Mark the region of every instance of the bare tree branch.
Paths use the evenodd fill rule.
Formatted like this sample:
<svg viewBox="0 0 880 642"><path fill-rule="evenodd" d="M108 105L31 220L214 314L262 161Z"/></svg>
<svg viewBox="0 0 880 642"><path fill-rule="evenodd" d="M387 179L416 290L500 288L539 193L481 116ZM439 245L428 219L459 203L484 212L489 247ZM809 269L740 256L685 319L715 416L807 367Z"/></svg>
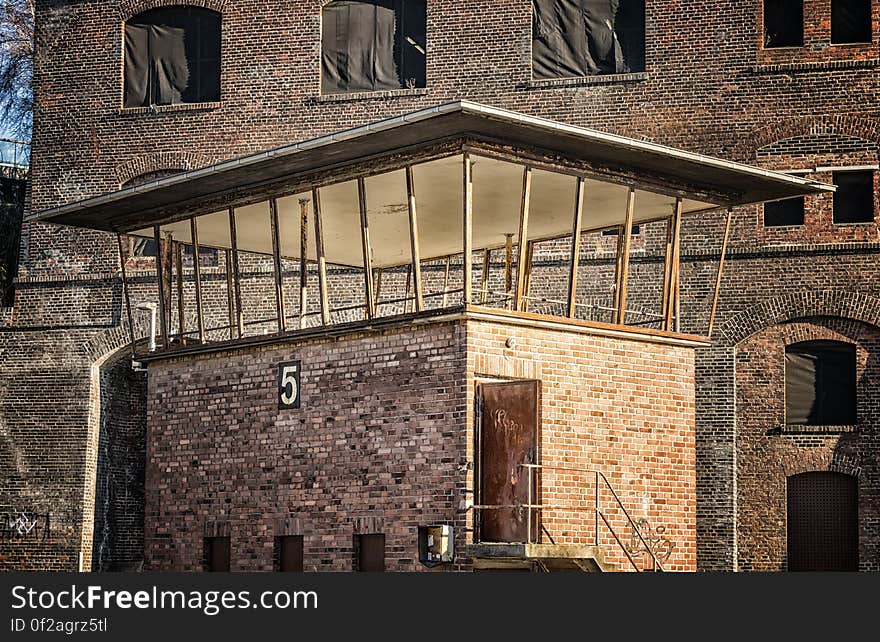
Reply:
<svg viewBox="0 0 880 642"><path fill-rule="evenodd" d="M34 42L34 0L0 0L0 124L7 135L26 141L30 139L32 122L33 102L32 86Z"/></svg>

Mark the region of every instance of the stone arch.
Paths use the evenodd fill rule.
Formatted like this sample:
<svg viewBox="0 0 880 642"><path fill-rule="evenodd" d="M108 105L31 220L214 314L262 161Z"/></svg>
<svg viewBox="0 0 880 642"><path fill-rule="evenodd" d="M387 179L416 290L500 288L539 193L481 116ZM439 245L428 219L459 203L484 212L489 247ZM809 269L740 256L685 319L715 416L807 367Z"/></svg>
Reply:
<svg viewBox="0 0 880 642"><path fill-rule="evenodd" d="M752 131L752 149L756 150L786 139L808 136L835 135L866 140L876 143L880 141L880 121L866 116L847 114L839 115L782 119Z"/></svg>
<svg viewBox="0 0 880 642"><path fill-rule="evenodd" d="M222 14L226 4L226 0L119 0L118 5L118 13L120 20L124 21L147 10L169 6L187 6L200 7L213 10Z"/></svg>
<svg viewBox="0 0 880 642"><path fill-rule="evenodd" d="M136 157L116 166L114 171L117 182L121 186L132 181L138 177L171 170L186 171L197 169L212 164L216 159L205 155L191 152L184 152L174 151L172 152L157 152Z"/></svg>
<svg viewBox="0 0 880 642"><path fill-rule="evenodd" d="M880 299L866 293L834 290L825 290L794 293L780 296L758 304L738 314L720 326L716 338L716 343L720 346L733 347L763 328L794 319L822 316L841 317L863 322L875 326L880 326Z"/></svg>

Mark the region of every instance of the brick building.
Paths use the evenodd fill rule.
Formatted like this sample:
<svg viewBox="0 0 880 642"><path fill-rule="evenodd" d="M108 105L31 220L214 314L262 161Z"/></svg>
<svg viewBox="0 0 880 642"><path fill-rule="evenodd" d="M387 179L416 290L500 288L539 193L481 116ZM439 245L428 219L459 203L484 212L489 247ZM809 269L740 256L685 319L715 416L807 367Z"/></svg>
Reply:
<svg viewBox="0 0 880 642"><path fill-rule="evenodd" d="M826 514L849 527L833 534L847 551L834 567L855 565L864 570L877 569L876 336L880 309L876 285L878 153L880 10L876 1L705 3L686 8L666 2L626 3L610 49L584 19L588 49L558 46L559 25L547 20L547 2L522 0L462 3L427 0L423 27L418 23L419 3L384 3L411 6L410 18L370 23L389 30L396 74L378 73L391 64L374 53L374 73L361 78L346 65L351 53L331 46L350 25L338 5L371 3L241 3L219 0L193 2L221 18L170 18L154 11L178 4L164 0L37 3L36 107L29 214L23 228L13 306L0 309L0 506L13 519L22 513L36 525L29 538L5 529L1 563L12 568L137 568L144 548L159 567L166 533L139 532L143 478L165 474L138 455L159 390L177 400L186 391L163 389L177 362L158 363L155 377L131 369L117 239L103 232L56 226L32 219L39 212L130 186L461 99L834 183L841 189L734 211L711 345L694 348L695 531L693 560L686 557L679 567L709 570L778 570L811 566L803 544ZM682 224L681 331L707 335L726 216L715 213ZM205 84L175 93L173 67L159 82L148 59L132 69L137 43L154 36L156 26L218 34L219 47L206 44L186 59ZM645 311L658 302L664 264L662 231L647 222L632 238L631 270L640 284L630 304ZM580 282L586 299L608 306L618 238L591 232L582 242ZM122 250L135 303L153 301L156 245L131 240ZM566 262L554 242L536 246L534 288L553 302ZM248 256L241 287L247 311L272 307L263 293L272 262ZM222 309L227 272L222 250L200 253L206 300ZM237 534L230 521L184 510L180 518L212 538ZM328 533L327 549L353 547L347 537L378 532L375 518L359 516L344 535ZM337 273L333 293L340 307L358 302L360 280ZM297 536L306 526L299 518L278 514L275 534L263 533L263 547L275 536ZM193 567L204 553L199 542L188 540L174 565ZM240 568L266 568L272 554L249 548ZM406 272L388 271L384 287L406 292ZM254 446L252 466L272 466L272 455ZM428 333L463 333L460 321L432 326ZM149 336L148 314L135 313L135 335ZM427 281L443 279L443 263L424 267ZM818 403L829 396L852 399L848 409ZM489 260L500 282L504 264L500 248ZM460 398L442 412L467 412L467 398ZM401 31L422 49L423 59L404 46ZM393 559L413 561L415 553L400 549ZM395 351L392 332L385 350Z"/></svg>

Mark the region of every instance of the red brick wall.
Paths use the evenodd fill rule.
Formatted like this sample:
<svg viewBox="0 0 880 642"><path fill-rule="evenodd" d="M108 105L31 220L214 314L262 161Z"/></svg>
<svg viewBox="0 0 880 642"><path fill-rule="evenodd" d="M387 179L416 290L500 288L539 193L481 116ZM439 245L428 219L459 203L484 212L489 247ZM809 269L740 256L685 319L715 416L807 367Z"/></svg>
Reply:
<svg viewBox="0 0 880 642"><path fill-rule="evenodd" d="M201 570L204 535L218 531L231 533L234 570L272 570L272 539L292 527L305 537L306 571L352 570L354 534L375 531L386 533L388 571L418 571L416 527L436 522L456 525L459 547L466 543L470 514L465 509L473 479L466 466L474 458L471 402L475 374L542 378L543 461L603 469L634 518L647 517L654 525L663 525L676 545L668 569L695 570L693 349L535 329L516 330L493 322L457 321L355 334L343 337L158 362L150 366L146 490L146 569ZM295 358L303 361L302 410L277 410L277 363ZM581 543L593 518L548 516L547 526L558 543ZM553 490L555 501L579 501L581 489ZM606 511L620 534L629 534L614 508ZM516 336L515 356L505 355L501 347L508 336ZM468 568L462 557L456 569Z"/></svg>
<svg viewBox="0 0 880 642"><path fill-rule="evenodd" d="M651 525L666 527L666 535L676 546L666 566L669 570L696 571L696 519L694 425L694 371L693 348L533 328L521 328L494 322L471 322L468 326L468 370L472 395L475 376L541 379L541 457L542 465L592 469L603 471L633 519L647 518ZM550 511L544 522L556 543L591 543L594 530L591 474L544 472L542 501L588 511L582 514L574 510ZM630 532L620 511L616 511L606 490L601 491L600 505L617 533L628 541ZM616 562L623 563L606 532L601 540ZM505 348L506 340L513 339L514 348Z"/></svg>
<svg viewBox="0 0 880 642"><path fill-rule="evenodd" d="M770 326L751 336L738 346L736 367L738 492L736 502L738 530L739 570L776 571L786 569L786 477L803 472L829 470L859 476L860 570L878 570L876 549L880 543L875 525L879 504L876 485L870 481L877 476L877 440L875 436L880 414L875 391L880 380L876 356L880 348L880 331L875 327L856 321L822 317ZM785 345L815 339L829 339L855 344L857 352L858 431L848 433L832 427L819 428L803 427L793 433L781 428L785 421Z"/></svg>

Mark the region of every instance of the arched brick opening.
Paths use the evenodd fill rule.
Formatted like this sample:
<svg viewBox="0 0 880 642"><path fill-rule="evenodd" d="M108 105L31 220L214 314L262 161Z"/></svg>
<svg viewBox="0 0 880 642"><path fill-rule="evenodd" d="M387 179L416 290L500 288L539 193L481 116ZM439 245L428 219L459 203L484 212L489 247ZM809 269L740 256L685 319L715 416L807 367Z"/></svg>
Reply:
<svg viewBox="0 0 880 642"><path fill-rule="evenodd" d="M226 0L119 0L118 5L118 12L120 20L124 21L147 10L169 6L185 6L200 7L213 10L222 13L226 4Z"/></svg>
<svg viewBox="0 0 880 642"><path fill-rule="evenodd" d="M732 347L739 344L748 337L766 327L790 320L812 317L841 317L880 327L880 299L865 293L837 290L809 291L788 294L773 298L747 309L732 317L719 327L714 344L719 347Z"/></svg>
<svg viewBox="0 0 880 642"><path fill-rule="evenodd" d="M834 135L862 139L875 142L880 142L880 121L869 117L852 115L827 116L780 119L776 122L760 127L752 132L752 142L751 146L755 153L762 148L777 142L792 138L807 136Z"/></svg>
<svg viewBox="0 0 880 642"><path fill-rule="evenodd" d="M139 156L117 166L114 170L115 176L120 187L133 183L138 177L147 176L161 172L188 171L204 167L216 162L215 158L192 152L175 152L158 152Z"/></svg>
<svg viewBox="0 0 880 642"><path fill-rule="evenodd" d="M880 490L873 481L880 466L875 436L880 418L872 393L880 384L880 300L861 292L825 292L784 295L750 308L728 322L719 335L722 350L734 352L734 380L729 401L735 410L731 415L735 453L730 463L736 475L736 498L734 506L736 569L760 571L787 569L786 508L786 480L793 475L808 472L838 472L858 479L860 512L860 569L867 570L878 567L877 538L866 519ZM787 426L785 406L785 346L806 340L831 340L852 343L857 347L858 426Z"/></svg>
<svg viewBox="0 0 880 642"><path fill-rule="evenodd" d="M132 370L131 355L131 340L127 325L121 325L101 333L83 346L83 353L91 363L89 378L88 427L85 447L84 476L80 544L81 570L139 570L143 552L143 472L146 442L146 373ZM137 320L134 329L137 338L146 336L145 324Z"/></svg>

